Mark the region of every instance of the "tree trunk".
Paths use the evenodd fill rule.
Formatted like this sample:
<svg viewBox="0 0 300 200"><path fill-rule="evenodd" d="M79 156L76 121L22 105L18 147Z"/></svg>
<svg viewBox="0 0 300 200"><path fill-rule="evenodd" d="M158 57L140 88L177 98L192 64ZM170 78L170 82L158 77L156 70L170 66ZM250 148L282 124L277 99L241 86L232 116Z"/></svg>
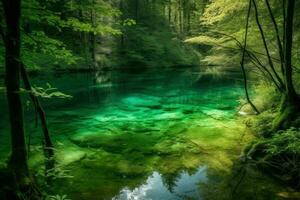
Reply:
<svg viewBox="0 0 300 200"><path fill-rule="evenodd" d="M11 155L8 164L9 176L11 176L12 182L7 184L6 193L5 195L7 200L16 199L14 200L29 199L36 200L41 198L41 194L34 185L29 172L27 152L25 138L23 110L20 92L20 74L21 60L20 53L21 49L20 30L21 0L2 0L3 4L6 26L6 31L2 33L5 45L5 82L10 124L11 146Z"/></svg>
<svg viewBox="0 0 300 200"><path fill-rule="evenodd" d="M244 65L245 56L247 44L248 34L249 20L251 8L251 0L249 1L249 5L247 13L246 26L245 30L244 43L242 55L242 59L240 64L243 76L244 82L244 88L247 101L255 112L257 114L259 114L260 113L256 107L251 100L249 96L248 88L247 77L247 76Z"/></svg>
<svg viewBox="0 0 300 200"><path fill-rule="evenodd" d="M137 24L138 22L138 16L139 4L139 0L135 0L135 20Z"/></svg>
<svg viewBox="0 0 300 200"><path fill-rule="evenodd" d="M287 15L285 32L286 32L285 52L285 75L286 89L286 93L287 97L290 101L294 101L298 98L297 97L293 84L292 73L292 52L293 32L293 24L294 12L295 0L289 0L287 6Z"/></svg>
<svg viewBox="0 0 300 200"><path fill-rule="evenodd" d="M261 36L265 49L267 55L268 61L270 67L272 72L273 72L274 76L278 82L280 86L280 92L284 92L285 88L285 86L282 79L281 78L278 74L273 63L273 61L271 57L265 36L265 34L262 26L259 19L258 9L257 7L256 0L252 0L253 5L254 7L255 13L255 17L256 23L259 29Z"/></svg>
<svg viewBox="0 0 300 200"><path fill-rule="evenodd" d="M285 70L284 72L284 54L281 41L278 27L276 20L274 16L270 5L269 0L265 0L265 2L267 6L270 17L274 26L274 27L276 34L277 43L279 52L281 68L281 72L284 77ZM285 17L284 15L283 17Z"/></svg>
<svg viewBox="0 0 300 200"><path fill-rule="evenodd" d="M21 4L20 0L4 0L3 2L5 13L6 23L5 46L5 64L6 74L5 81L7 92L8 105L9 113L12 151L9 163L9 167L12 171L15 177L15 180L18 185L27 185L27 182L29 182L29 172L27 160L27 153L25 141L25 136L23 115L23 111L20 93L20 22Z"/></svg>
<svg viewBox="0 0 300 200"><path fill-rule="evenodd" d="M293 26L294 12L295 0L288 0L287 3L287 7L285 27L284 58L285 58L284 67L285 75L284 73L285 89L285 93L282 95L280 113L275 119L273 123L273 130L285 129L291 126L293 121L299 116L300 109L299 102L299 98L294 88L293 81L292 72L293 74L292 65L292 54L293 32Z"/></svg>
<svg viewBox="0 0 300 200"><path fill-rule="evenodd" d="M168 16L169 26L171 23L171 16L172 10L171 5L172 7L171 0L169 0L168 3Z"/></svg>
<svg viewBox="0 0 300 200"><path fill-rule="evenodd" d="M125 16L124 9L123 0L120 0L119 5L119 9L122 13L120 17L122 23L124 20L124 14ZM121 49L122 49L124 48L125 36L124 37L125 31L122 31L122 34L120 36L120 41Z"/></svg>
<svg viewBox="0 0 300 200"><path fill-rule="evenodd" d="M90 50L92 62L93 68L95 71L98 67L98 63L96 59L96 43L97 43L96 41L97 39L95 34L94 33L90 33ZM92 25L93 28L96 28L96 14L94 10L95 9L92 9L90 15L90 21ZM93 0L93 4L95 3Z"/></svg>
<svg viewBox="0 0 300 200"><path fill-rule="evenodd" d="M44 138L43 147L46 160L45 164L46 174L47 175L50 170L54 169L55 165L54 152L54 146L51 139L47 124L45 113L40 103L38 98L33 94L29 92L30 97L39 116L41 123ZM23 80L25 89L29 91L30 92L32 92L32 89L27 72L23 63L21 63L21 76Z"/></svg>

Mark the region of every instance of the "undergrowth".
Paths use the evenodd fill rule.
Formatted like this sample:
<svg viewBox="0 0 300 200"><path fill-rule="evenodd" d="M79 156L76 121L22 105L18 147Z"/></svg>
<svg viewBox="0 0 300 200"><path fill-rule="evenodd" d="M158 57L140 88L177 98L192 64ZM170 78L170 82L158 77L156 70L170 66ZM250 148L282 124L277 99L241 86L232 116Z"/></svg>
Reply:
<svg viewBox="0 0 300 200"><path fill-rule="evenodd" d="M258 137L244 149L244 154L245 161L253 164L257 167L281 180L295 188L300 189L300 125L299 127L300 118L293 121L288 129L276 131L272 131L272 124L276 115L279 111L279 106L280 96L269 87L265 85L260 85L254 88L254 102L260 108L261 114L247 117L245 121L247 125L254 133Z"/></svg>

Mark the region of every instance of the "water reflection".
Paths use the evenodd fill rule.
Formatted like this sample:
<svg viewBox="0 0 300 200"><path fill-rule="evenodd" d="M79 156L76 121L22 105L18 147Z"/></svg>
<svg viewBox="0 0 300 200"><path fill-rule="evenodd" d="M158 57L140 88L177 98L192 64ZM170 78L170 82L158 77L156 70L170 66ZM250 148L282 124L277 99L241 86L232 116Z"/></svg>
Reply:
<svg viewBox="0 0 300 200"><path fill-rule="evenodd" d="M111 72L103 71L99 71L95 73L95 74L94 81L93 79L94 84L107 84L112 82Z"/></svg>
<svg viewBox="0 0 300 200"><path fill-rule="evenodd" d="M180 174L174 184L171 188L165 183L164 178L160 173L156 172L149 176L145 183L138 187L133 189L126 188L122 189L119 195L113 198L113 200L142 200L140 199L147 200L166 200L171 199L169 200L184 199L196 199L201 200L201 191L198 184L207 182L207 166L203 166L198 168L198 169L194 174L190 175L188 172L184 171Z"/></svg>

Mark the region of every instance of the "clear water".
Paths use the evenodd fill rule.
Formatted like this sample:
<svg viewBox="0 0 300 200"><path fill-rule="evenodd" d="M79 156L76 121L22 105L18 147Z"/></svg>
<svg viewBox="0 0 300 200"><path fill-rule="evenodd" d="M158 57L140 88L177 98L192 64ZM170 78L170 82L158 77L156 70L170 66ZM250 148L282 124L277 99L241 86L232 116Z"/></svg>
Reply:
<svg viewBox="0 0 300 200"><path fill-rule="evenodd" d="M50 130L55 143L57 164L56 178L47 189L50 194L66 195L71 199L103 199L126 200L136 199L140 200L181 199L232 199L231 190L234 184L229 185L234 163L240 154L242 148L252 137L247 131L236 115L236 109L239 104L239 99L243 97L243 91L239 76L235 74L226 74L221 77L217 77L201 73L194 69L188 70L151 71L141 74L131 74L123 72L111 72L92 74L59 74L40 76L33 78L34 85L45 87L47 82L67 94L72 95L72 99L44 99L42 103L46 111ZM274 191L278 189L278 185L268 178L262 176L256 172L251 172L250 178L243 182L237 199L278 199ZM42 180L43 156L41 148L41 128L35 126L35 120L34 111L29 103L24 103L25 109L27 137L30 138L30 165L33 170L40 169L36 172ZM2 117L0 119L0 153L2 166L9 153L7 114L5 99L3 94L0 99Z"/></svg>

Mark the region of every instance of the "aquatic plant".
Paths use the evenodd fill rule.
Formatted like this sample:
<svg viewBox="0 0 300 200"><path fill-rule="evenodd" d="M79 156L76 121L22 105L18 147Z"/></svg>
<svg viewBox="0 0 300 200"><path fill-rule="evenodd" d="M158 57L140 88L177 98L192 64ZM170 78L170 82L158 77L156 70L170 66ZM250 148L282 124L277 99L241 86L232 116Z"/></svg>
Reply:
<svg viewBox="0 0 300 200"><path fill-rule="evenodd" d="M59 165L55 165L55 167L47 170L46 171L42 170L42 169L38 171L38 175L42 177L45 177L47 179L49 178L53 180L59 179L72 178L74 177L71 175L70 174L70 170L64 169L63 166Z"/></svg>
<svg viewBox="0 0 300 200"><path fill-rule="evenodd" d="M45 98L54 98L52 97L59 98L72 98L72 96L64 93L60 91L58 91L58 89L51 86L52 85L48 83L46 84L47 88L40 87L34 86L36 87L32 87L32 92L35 96Z"/></svg>

